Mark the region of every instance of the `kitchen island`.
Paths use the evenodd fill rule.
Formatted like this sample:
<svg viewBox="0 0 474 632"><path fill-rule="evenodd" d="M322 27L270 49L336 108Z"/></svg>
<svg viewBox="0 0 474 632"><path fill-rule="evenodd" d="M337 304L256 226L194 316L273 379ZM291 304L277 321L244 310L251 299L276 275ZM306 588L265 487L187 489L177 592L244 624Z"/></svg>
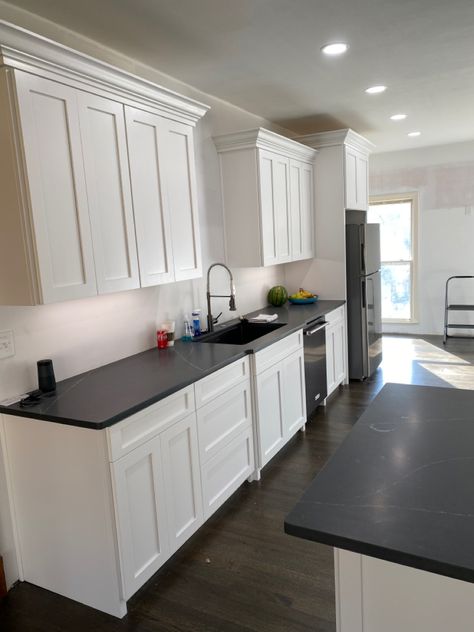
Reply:
<svg viewBox="0 0 474 632"><path fill-rule="evenodd" d="M335 546L336 606L338 632L442 632L465 632L474 628L474 391L388 384L364 413L340 448L310 486L284 522L287 534Z"/></svg>

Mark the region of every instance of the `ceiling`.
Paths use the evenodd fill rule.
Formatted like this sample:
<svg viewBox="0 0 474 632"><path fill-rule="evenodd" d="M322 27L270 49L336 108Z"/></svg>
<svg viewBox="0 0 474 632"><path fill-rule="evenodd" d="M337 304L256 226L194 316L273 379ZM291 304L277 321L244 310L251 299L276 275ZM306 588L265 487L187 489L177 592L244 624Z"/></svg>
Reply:
<svg viewBox="0 0 474 632"><path fill-rule="evenodd" d="M299 133L347 127L351 127L376 143L378 152L474 139L474 0L78 0L9 0L11 4L53 21L207 92ZM327 58L321 54L320 47L328 41L347 41L351 48L343 57ZM372 96L365 94L365 87L381 83L389 86L385 93ZM394 122L388 118L397 111L408 114L406 121ZM408 138L407 133L416 130L423 132L418 138Z"/></svg>

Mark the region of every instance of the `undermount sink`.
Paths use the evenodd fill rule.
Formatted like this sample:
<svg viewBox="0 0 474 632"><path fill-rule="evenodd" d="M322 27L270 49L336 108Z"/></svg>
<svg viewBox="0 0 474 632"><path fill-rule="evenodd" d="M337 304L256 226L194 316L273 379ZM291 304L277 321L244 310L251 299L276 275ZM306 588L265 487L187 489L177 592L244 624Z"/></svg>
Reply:
<svg viewBox="0 0 474 632"><path fill-rule="evenodd" d="M281 323L254 323L244 320L239 323L229 326L224 329L207 334L195 339L195 342L242 345L246 344L259 338L285 325Z"/></svg>

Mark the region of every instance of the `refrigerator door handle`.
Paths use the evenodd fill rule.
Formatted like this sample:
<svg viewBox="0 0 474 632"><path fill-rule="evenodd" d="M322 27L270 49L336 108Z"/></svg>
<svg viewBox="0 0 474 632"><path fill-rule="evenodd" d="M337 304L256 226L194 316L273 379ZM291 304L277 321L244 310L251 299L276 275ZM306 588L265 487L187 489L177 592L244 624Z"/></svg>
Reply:
<svg viewBox="0 0 474 632"><path fill-rule="evenodd" d="M365 273L366 271L365 260L365 244L363 243L360 244L361 254L361 269L362 273Z"/></svg>
<svg viewBox="0 0 474 632"><path fill-rule="evenodd" d="M366 306L366 281L364 280L363 279L361 284L362 298L362 306L365 310Z"/></svg>

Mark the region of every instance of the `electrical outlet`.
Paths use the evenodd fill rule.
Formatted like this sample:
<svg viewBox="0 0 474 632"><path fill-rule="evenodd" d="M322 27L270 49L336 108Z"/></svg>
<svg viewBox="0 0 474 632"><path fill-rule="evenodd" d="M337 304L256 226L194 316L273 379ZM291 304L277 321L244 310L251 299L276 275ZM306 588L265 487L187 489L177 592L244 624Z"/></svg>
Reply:
<svg viewBox="0 0 474 632"><path fill-rule="evenodd" d="M13 332L12 330L5 330L0 332L0 359L4 359L15 355L14 341Z"/></svg>

